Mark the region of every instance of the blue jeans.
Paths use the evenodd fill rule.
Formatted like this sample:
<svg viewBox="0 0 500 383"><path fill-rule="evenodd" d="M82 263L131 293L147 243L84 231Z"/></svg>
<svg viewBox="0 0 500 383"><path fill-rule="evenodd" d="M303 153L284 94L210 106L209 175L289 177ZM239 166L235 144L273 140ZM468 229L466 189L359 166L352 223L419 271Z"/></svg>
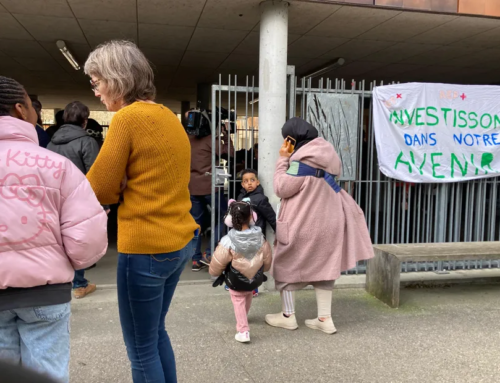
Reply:
<svg viewBox="0 0 500 383"><path fill-rule="evenodd" d="M211 214L207 207L212 205L211 204L212 199L210 194L203 196L191 196L192 207L191 210L191 214L196 222L201 227L203 227L206 221L211 222ZM224 222L222 222L224 216L227 210L227 203L225 195L222 193L216 193L216 204L215 208L216 226L211 235L215 235L215 244L217 245L224 233ZM196 245L196 249L192 259L194 261L200 261L202 258L202 238L200 236ZM211 255L211 246L210 240L206 250L207 257ZM220 205L220 212L219 209L219 203Z"/></svg>
<svg viewBox="0 0 500 383"><path fill-rule="evenodd" d="M172 253L148 255L144 254L119 254L117 279L119 311L123 335L132 369L133 383L177 383L175 358L171 343L165 328L165 318L181 274L187 261L192 256L197 236L183 249Z"/></svg>
<svg viewBox="0 0 500 383"><path fill-rule="evenodd" d="M58 382L65 383L69 382L70 339L69 324L71 310L69 302L64 304L0 311L0 359L10 361L49 376Z"/></svg>
<svg viewBox="0 0 500 383"><path fill-rule="evenodd" d="M84 277L85 273L85 272L84 268L83 270L75 270L75 273L73 283L73 289L81 288L82 287L86 288L88 285L88 280Z"/></svg>

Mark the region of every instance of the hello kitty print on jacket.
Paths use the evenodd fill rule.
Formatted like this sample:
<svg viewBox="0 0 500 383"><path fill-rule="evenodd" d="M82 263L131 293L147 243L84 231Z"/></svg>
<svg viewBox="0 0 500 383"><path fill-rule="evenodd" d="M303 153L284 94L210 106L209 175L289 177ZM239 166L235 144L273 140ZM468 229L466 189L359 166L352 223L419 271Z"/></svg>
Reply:
<svg viewBox="0 0 500 383"><path fill-rule="evenodd" d="M11 287L27 287L70 282L73 278L75 269L83 269L97 262L107 251L107 216L100 205L83 173L65 158L38 146L38 141L35 128L27 122L11 117L1 116L0 124L0 289Z"/></svg>

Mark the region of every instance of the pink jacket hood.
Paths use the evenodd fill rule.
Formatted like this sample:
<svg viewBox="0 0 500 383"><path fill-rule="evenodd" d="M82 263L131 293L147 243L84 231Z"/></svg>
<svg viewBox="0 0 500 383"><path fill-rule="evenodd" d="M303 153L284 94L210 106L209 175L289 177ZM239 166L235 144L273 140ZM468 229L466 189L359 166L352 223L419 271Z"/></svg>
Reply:
<svg viewBox="0 0 500 383"><path fill-rule="evenodd" d="M70 282L74 276L74 270L88 267L101 258L107 250L107 218L84 175L67 159L38 146L37 134L33 125L12 117L0 116L0 289L11 287L27 287Z"/></svg>

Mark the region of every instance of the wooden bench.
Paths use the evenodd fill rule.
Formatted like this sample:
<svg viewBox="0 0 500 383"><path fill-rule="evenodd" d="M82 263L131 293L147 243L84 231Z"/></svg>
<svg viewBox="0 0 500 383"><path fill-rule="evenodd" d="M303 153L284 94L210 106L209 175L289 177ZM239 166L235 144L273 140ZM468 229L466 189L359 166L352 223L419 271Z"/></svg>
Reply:
<svg viewBox="0 0 500 383"><path fill-rule="evenodd" d="M369 260L367 265L366 282L366 290L371 294L392 308L398 308L400 300L400 284L401 262L410 262L443 261L478 260L493 260L500 259L500 242L471 242L467 243L445 243L423 244L408 244L374 245L375 257Z"/></svg>

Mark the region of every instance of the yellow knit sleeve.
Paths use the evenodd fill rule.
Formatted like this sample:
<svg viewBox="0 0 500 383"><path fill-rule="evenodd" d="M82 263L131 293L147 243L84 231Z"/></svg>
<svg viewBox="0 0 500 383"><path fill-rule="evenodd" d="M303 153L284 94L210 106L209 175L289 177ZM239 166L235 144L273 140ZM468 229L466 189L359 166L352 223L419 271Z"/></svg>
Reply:
<svg viewBox="0 0 500 383"><path fill-rule="evenodd" d="M89 181L100 203L104 205L115 204L119 202L119 198L121 191L121 182L126 174L126 170L131 148L130 128L128 122L127 116L117 113L114 117L110 125L105 141L97 158L87 175Z"/></svg>

